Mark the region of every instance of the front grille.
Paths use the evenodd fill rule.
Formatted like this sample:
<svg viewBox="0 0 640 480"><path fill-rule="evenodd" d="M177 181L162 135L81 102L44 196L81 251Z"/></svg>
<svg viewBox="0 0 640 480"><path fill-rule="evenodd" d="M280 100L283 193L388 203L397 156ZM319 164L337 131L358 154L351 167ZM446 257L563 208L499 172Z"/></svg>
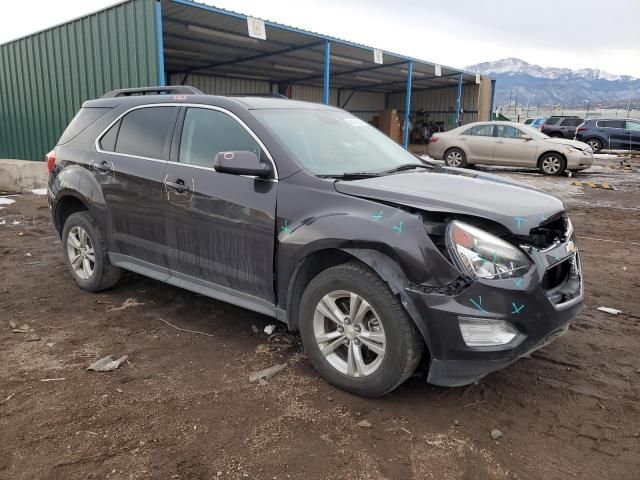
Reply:
<svg viewBox="0 0 640 480"><path fill-rule="evenodd" d="M551 302L555 305L563 304L572 300L580 296L582 292L582 278L580 262L578 254L576 254L564 261L551 267L546 271L542 281L542 286Z"/></svg>

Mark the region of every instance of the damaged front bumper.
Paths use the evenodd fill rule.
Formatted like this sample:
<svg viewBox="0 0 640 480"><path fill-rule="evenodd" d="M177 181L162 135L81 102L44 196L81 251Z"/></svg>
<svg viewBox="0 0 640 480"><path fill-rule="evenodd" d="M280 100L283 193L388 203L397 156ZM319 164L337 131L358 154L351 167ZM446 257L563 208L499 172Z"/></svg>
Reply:
<svg viewBox="0 0 640 480"><path fill-rule="evenodd" d="M579 314L583 304L583 285L580 258L572 240L542 250L531 247L523 247L534 263L527 273L519 277L499 280L477 280L462 291L449 295L422 288L408 287L405 292L422 316L423 328L431 354L431 363L428 376L429 383L444 386L459 386L473 383L490 373L503 368L531 352L546 345L567 331L569 322ZM474 346L461 330L461 324L474 323L502 325L508 333L505 337L508 341L504 344L488 346Z"/></svg>

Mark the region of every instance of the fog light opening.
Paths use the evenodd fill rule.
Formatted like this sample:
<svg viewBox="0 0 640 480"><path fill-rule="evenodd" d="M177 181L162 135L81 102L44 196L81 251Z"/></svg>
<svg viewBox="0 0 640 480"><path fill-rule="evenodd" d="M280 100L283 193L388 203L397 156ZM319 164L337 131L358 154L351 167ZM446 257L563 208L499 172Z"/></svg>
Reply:
<svg viewBox="0 0 640 480"><path fill-rule="evenodd" d="M463 339L467 346L474 347L499 346L508 344L517 337L518 333L516 329L509 323L503 320L459 317L459 324Z"/></svg>

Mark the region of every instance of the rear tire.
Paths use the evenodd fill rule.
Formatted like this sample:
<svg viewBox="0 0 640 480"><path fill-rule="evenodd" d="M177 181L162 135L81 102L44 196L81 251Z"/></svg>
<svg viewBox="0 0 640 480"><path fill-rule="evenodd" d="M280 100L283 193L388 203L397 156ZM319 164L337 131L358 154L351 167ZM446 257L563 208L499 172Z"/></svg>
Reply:
<svg viewBox="0 0 640 480"><path fill-rule="evenodd" d="M96 223L87 211L71 214L65 221L62 235L63 249L65 262L75 282L81 289L92 292L104 290L112 287L119 281L121 270L110 263L105 240Z"/></svg>
<svg viewBox="0 0 640 480"><path fill-rule="evenodd" d="M561 174L565 171L566 167L566 161L563 156L557 153L552 152L542 155L539 161L539 167L541 171L544 175L551 176L557 176Z"/></svg>
<svg viewBox="0 0 640 480"><path fill-rule="evenodd" d="M468 166L465 152L458 148L451 148L445 153L444 158L445 164L450 167L459 168L465 168Z"/></svg>
<svg viewBox="0 0 640 480"><path fill-rule="evenodd" d="M591 139L586 140L586 142L592 149L594 153L598 153L603 148L603 144L602 143L599 139L595 138L589 138Z"/></svg>
<svg viewBox="0 0 640 480"><path fill-rule="evenodd" d="M405 381L418 367L424 348L423 339L399 300L391 291L386 283L371 270L358 262L349 262L328 269L320 273L310 282L302 296L299 313L301 335L304 347L313 366L328 382L342 389L364 397L378 397L389 393Z"/></svg>

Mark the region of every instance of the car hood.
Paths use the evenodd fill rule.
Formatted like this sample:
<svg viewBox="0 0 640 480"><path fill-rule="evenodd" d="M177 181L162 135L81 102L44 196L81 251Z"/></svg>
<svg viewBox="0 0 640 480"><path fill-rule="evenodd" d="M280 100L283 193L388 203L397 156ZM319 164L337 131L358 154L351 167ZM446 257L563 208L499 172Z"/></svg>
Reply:
<svg viewBox="0 0 640 480"><path fill-rule="evenodd" d="M538 226L550 217L564 211L564 205L560 200L538 189L493 175L452 168L437 168L432 171L411 172L351 181L335 181L335 189L340 193L431 211L465 214L485 218L498 222L515 234L524 235L528 234L530 229Z"/></svg>
<svg viewBox="0 0 640 480"><path fill-rule="evenodd" d="M545 140L545 142L558 145L570 146L579 150L586 150L591 148L587 144L576 140L572 140L560 138L550 138Z"/></svg>

